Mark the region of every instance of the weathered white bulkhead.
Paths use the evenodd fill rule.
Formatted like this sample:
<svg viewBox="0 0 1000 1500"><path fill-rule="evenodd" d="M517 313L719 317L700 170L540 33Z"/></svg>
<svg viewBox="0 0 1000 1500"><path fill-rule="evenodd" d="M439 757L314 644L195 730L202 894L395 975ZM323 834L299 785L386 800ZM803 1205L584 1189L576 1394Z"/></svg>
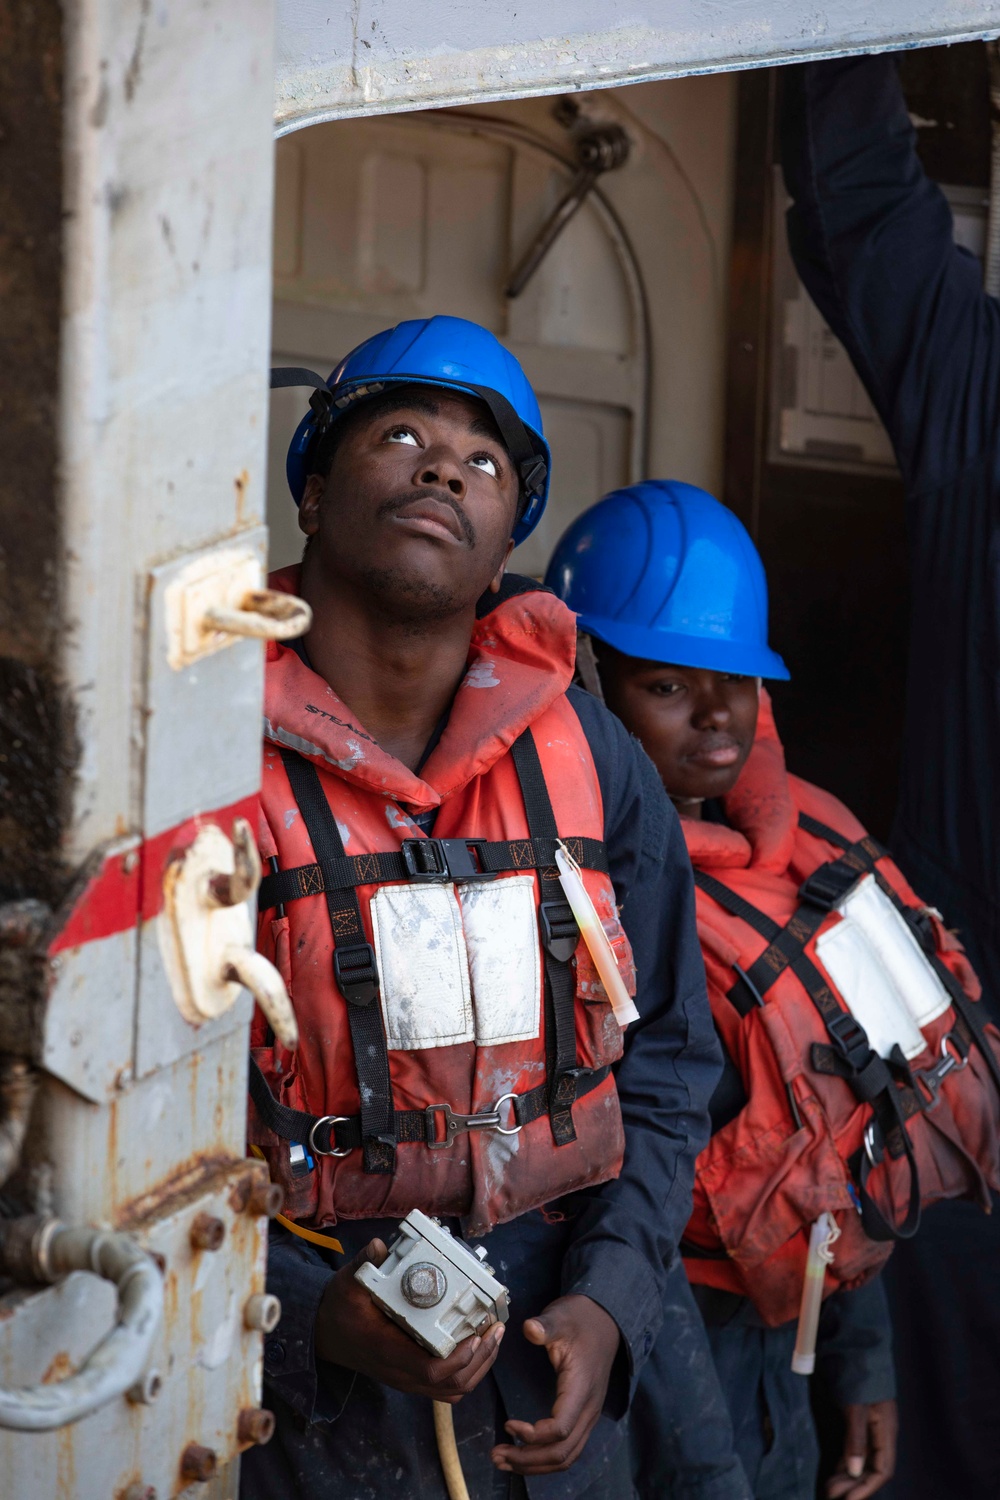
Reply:
<svg viewBox="0 0 1000 1500"><path fill-rule="evenodd" d="M125 1231L163 1262L166 1315L150 1355L161 1388L148 1381L59 1433L0 1431L4 1493L74 1497L177 1496L212 1462L223 1473L214 1495L235 1494L236 1458L252 1427L239 1417L260 1403L266 1191L244 1155L248 994L217 1012L235 991L234 966L178 1001L161 942L169 872L209 824L239 845L259 781L262 645L250 639L179 651L169 600L219 574L218 610L234 608L221 558L236 552L254 569L263 561L274 128L291 136L280 148L274 345L280 355L323 363L391 319L442 310L480 317L510 341L539 385L564 471L551 524L522 566L536 568L572 508L643 469L652 424L651 466L711 483L722 419L721 394L698 350L721 343L731 97L725 78L680 85L716 117L681 144L658 93L622 86L801 57L997 34L1000 0L829 0L804 12L795 1L569 0L533 7L462 0L280 0L276 18L270 0L79 0L52 31L52 79L62 76L62 271L57 417L47 436L58 460L59 682L75 716L76 769L62 862L80 877L48 932L52 987L23 1042L42 1078L18 1189L28 1209ZM592 115L621 122L635 141L630 163L583 212L512 308L502 298L502 278L559 190L569 136L531 96L593 90ZM108 1286L80 1273L52 1289L11 1294L0 1318L0 1387L57 1381L84 1358L114 1317ZM691 291L683 298L649 270L659 236ZM237 847L220 885L205 875L205 901L242 900ZM646 328L636 262L649 281ZM5 561L20 588L16 548ZM644 368L652 328L654 378Z"/></svg>

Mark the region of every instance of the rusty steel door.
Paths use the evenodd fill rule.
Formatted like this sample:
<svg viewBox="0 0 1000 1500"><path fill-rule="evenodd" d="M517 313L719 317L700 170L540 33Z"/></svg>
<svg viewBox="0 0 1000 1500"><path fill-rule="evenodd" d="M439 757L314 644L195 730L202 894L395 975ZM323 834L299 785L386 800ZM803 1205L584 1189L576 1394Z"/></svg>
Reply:
<svg viewBox="0 0 1000 1500"><path fill-rule="evenodd" d="M214 1475L219 1494L233 1491L238 1451L267 1432L260 1413L262 1329L275 1314L264 1295L267 1210L275 1208L263 1166L245 1159L247 995L236 972L251 935L252 860L239 819L252 819L260 768L261 641L212 625L212 608L239 611L262 573L272 181L273 17L269 0L85 0L73 7L13 2L2 19L5 277L0 451L0 1091L5 1111L0 1249L4 1272L22 1281L59 1278L49 1289L8 1288L0 1311L0 1488L9 1496L170 1497ZM113 1232L84 1246L94 1268L60 1273L80 1261L72 1236L14 1247L10 1223L61 1224ZM101 1386L89 1356L118 1318L143 1347L106 1346L111 1375ZM119 1387L130 1360L143 1366L127 1393ZM11 1131L24 1133L21 1161L7 1148ZM127 1277L114 1257L144 1256ZM146 1278L143 1307L135 1306L136 1277Z"/></svg>
<svg viewBox="0 0 1000 1500"><path fill-rule="evenodd" d="M259 779L263 636L303 630L306 613L262 591L274 131L342 117L591 88L790 58L1000 32L998 0L922 0L874 7L830 0L806 18L787 0L749 7L676 0L636 5L575 0L519 13L448 0L366 0L331 11L308 0L279 0L276 63L271 0L0 0L0 254L3 262L0 379L0 1270L0 1463L5 1494L127 1500L235 1490L238 1453L269 1434L260 1406L262 1337L279 1313L265 1293L266 1217L276 1206L262 1166L245 1158L246 1048L252 991L289 1036L295 1027L279 982L252 954L253 816ZM351 253L369 292L405 307L422 274L406 229L387 211L422 194L419 161L372 134L358 191L374 206ZM551 395L618 411L613 463L631 463L632 357L620 317L589 311L595 347L622 368L597 391L574 387L564 368L580 328L560 325L558 304L528 304L513 343L532 343ZM477 174L515 173L514 193L485 201L520 203L511 146L458 139L445 154L477 193ZM307 353L287 267L281 347ZM607 255L579 218L574 255ZM322 347L331 355L357 309L339 305L337 330Z"/></svg>

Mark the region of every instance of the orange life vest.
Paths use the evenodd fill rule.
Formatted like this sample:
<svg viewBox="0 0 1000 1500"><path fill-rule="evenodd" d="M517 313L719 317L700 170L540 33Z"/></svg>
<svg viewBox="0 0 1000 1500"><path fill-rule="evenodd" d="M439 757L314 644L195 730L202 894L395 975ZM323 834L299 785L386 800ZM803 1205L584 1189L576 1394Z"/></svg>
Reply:
<svg viewBox="0 0 1000 1500"><path fill-rule="evenodd" d="M286 1189L286 1215L317 1228L344 1218L402 1217L411 1209L462 1217L471 1235L620 1171L624 1135L611 1065L622 1055L622 1033L559 887L553 859L557 835L575 853L631 993L636 988L631 952L619 920L603 849L603 801L589 746L565 691L573 675L574 618L554 596L533 588L501 603L476 624L467 670L443 733L418 776L381 749L326 683L290 647L268 646L260 848L269 869L260 893L259 946L283 972L296 1013L301 1041L294 1055L275 1044L259 1014L253 1023L250 1136ZM437 808L431 838L413 820ZM294 588L296 570L286 570L276 585Z"/></svg>
<svg viewBox="0 0 1000 1500"><path fill-rule="evenodd" d="M978 983L959 944L935 912L922 905L888 855L835 798L787 773L767 697L763 693L757 741L725 808L728 825L684 819L683 826L695 871L698 923L715 1024L742 1079L747 1103L715 1133L697 1162L693 1213L682 1244L690 1280L749 1296L766 1322L778 1326L797 1314L810 1226L827 1209L841 1228L826 1287L857 1284L882 1266L895 1239L915 1232L921 1206L952 1197L977 1197L988 1210L988 1188L999 1186L1000 1036L981 1012Z"/></svg>

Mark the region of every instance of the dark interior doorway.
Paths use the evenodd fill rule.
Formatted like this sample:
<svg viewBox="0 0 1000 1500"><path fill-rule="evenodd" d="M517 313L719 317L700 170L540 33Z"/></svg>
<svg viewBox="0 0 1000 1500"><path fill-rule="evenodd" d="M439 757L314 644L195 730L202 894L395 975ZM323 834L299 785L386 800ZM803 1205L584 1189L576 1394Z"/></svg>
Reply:
<svg viewBox="0 0 1000 1500"><path fill-rule="evenodd" d="M887 837L895 803L902 721L908 605L902 490L887 441L838 345L801 289L786 251L778 142L781 69L768 69L741 75L729 327L725 498L748 525L765 559L771 592L772 636L791 669L793 682L774 686L775 706L791 769L839 795L877 836ZM989 97L985 46L974 44L901 53L901 72L925 167L949 193L959 237L973 249L984 235L989 177Z"/></svg>

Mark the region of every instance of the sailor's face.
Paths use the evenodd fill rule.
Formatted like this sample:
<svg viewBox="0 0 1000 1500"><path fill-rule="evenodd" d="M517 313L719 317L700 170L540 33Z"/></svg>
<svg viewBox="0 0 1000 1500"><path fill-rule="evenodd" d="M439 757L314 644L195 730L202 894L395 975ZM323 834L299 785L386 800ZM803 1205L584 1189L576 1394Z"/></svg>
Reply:
<svg viewBox="0 0 1000 1500"><path fill-rule="evenodd" d="M346 580L366 580L390 609L412 607L439 614L474 602L502 570L510 549L518 495L518 478L486 406L468 396L428 387L414 387L389 398L353 415L335 454L327 481L311 475L300 512L301 529L317 537L323 571Z"/></svg>
<svg viewBox="0 0 1000 1500"><path fill-rule="evenodd" d="M750 752L755 735L759 700L758 678L628 658L600 644L599 657L602 683L608 705L640 741L656 766L668 794L678 802L724 797L734 786Z"/></svg>

